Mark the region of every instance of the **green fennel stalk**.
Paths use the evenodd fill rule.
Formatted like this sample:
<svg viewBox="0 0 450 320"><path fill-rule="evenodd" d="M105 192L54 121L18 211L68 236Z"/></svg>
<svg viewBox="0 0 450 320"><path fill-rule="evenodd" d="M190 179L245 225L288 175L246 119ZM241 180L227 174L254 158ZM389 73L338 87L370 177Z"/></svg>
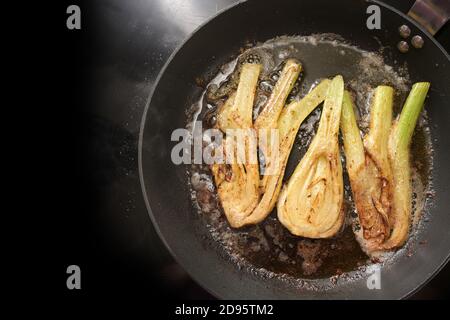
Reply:
<svg viewBox="0 0 450 320"><path fill-rule="evenodd" d="M391 249L403 245L406 240L411 222L411 213L412 209L411 198L411 186L410 161L409 148L417 121L424 104L430 85L428 82L421 82L413 85L401 112L398 122L394 124L390 137L389 150L389 154L394 180L395 187L393 191L393 206L390 221L392 228L391 235L384 245L384 249Z"/></svg>

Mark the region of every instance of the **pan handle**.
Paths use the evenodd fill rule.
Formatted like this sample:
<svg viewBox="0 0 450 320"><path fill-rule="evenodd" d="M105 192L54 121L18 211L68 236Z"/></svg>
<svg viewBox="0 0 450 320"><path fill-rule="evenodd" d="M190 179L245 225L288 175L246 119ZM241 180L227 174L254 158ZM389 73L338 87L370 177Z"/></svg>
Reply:
<svg viewBox="0 0 450 320"><path fill-rule="evenodd" d="M408 15L415 20L420 24L429 32L433 35L450 19L450 0L416 0L414 4L410 10L409 9Z"/></svg>

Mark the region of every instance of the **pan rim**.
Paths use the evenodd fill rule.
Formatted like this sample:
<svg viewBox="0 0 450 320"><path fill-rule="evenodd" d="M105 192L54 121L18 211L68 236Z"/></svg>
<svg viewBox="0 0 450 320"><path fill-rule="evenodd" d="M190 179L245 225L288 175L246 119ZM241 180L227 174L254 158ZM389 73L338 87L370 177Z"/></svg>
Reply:
<svg viewBox="0 0 450 320"><path fill-rule="evenodd" d="M158 74L145 105L140 124L138 147L138 170L141 189L145 204L149 215L156 232L173 259L187 272L192 279L210 294L219 299L223 299L223 296L208 286L198 277L191 271L186 269L172 249L165 237L162 233L159 225L151 207L150 202L147 196L144 176L143 161L143 140L148 110L151 104L153 97L166 70L182 48L186 45L196 33L222 14L231 9L249 1L250 0L240 0L232 4L223 8L211 16L198 26L175 48L166 61ZM365 2L377 4L398 15L412 24L422 32L444 55L450 63L450 56L440 43L427 31L419 24L407 15L393 7L379 0L364 0ZM408 292L397 299L405 299L410 297L421 289L433 279L446 265L450 259L450 252L448 252L446 257L434 271L431 275L430 275L422 282Z"/></svg>

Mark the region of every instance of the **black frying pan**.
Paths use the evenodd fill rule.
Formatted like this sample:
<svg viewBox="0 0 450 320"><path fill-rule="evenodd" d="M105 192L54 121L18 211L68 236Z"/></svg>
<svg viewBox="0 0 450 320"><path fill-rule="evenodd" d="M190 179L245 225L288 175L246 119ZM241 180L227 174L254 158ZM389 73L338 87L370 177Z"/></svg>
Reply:
<svg viewBox="0 0 450 320"><path fill-rule="evenodd" d="M446 167L450 162L450 125L450 110L449 106L450 90L450 59L444 49L414 21L392 8L380 3L382 30L367 30L366 23L368 2L359 0L342 0L338 1L320 0L302 1L294 0L266 1L250 0L233 6L217 15L201 27L173 54L160 74L143 117L139 145L140 176L144 195L151 218L164 242L174 257L197 282L217 297L232 299L272 299L329 298L386 299L407 297L420 288L438 272L449 259L450 247L450 200L448 193L450 182L450 170ZM408 63L412 82L429 81L433 84L426 104L431 124L431 133L434 143L434 167L432 179L436 194L429 212L430 220L419 235L418 241L426 240L427 246L418 246L413 256L403 255L391 266L381 270L382 290L368 290L365 277L354 281L342 282L327 291L315 291L290 285L276 278L264 279L244 270L239 270L234 263L225 258L216 244L208 240L208 232L192 206L186 179L186 167L173 165L169 155L174 143L169 140L173 129L186 127L185 111L201 94L202 89L197 86L194 79L212 74L247 42L262 41L281 35L303 35L334 32L364 50L377 51L381 45L386 47L384 51L386 62L391 65L394 60ZM425 40L425 46L419 50L412 50L407 54L401 54L395 47L399 40L398 27L406 23L411 27L412 33L421 35ZM317 59L328 59L325 52L317 51ZM327 75L330 70L322 70Z"/></svg>

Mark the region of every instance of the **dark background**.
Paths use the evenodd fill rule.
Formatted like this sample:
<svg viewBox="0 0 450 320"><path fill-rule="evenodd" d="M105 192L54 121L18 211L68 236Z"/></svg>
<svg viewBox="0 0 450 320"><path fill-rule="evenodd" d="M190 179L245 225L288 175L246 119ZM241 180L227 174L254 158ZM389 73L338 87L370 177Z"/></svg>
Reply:
<svg viewBox="0 0 450 320"><path fill-rule="evenodd" d="M58 155L49 161L56 178L49 191L52 201L50 206L53 222L46 246L51 257L44 262L55 282L56 289L66 296L85 295L95 297L101 295L126 295L143 294L147 297L181 299L207 299L214 298L193 282L180 266L176 264L156 234L146 210L139 181L137 151L139 128L142 114L157 75L172 51L199 25L219 10L235 2L231 0L98 0L94 1L61 1L52 8L53 18L45 24L51 50L45 53L52 66L52 82L48 85L55 93L49 99L49 108L56 118L46 129L53 133L52 143ZM450 296L450 267L448 266L412 298L421 299L442 298ZM82 30L66 30L66 7L71 4L79 4L82 14ZM80 265L82 275L82 290L66 290L66 267L72 264ZM448 25L435 36L449 52L450 30ZM411 7L413 0L385 1L406 13Z"/></svg>

